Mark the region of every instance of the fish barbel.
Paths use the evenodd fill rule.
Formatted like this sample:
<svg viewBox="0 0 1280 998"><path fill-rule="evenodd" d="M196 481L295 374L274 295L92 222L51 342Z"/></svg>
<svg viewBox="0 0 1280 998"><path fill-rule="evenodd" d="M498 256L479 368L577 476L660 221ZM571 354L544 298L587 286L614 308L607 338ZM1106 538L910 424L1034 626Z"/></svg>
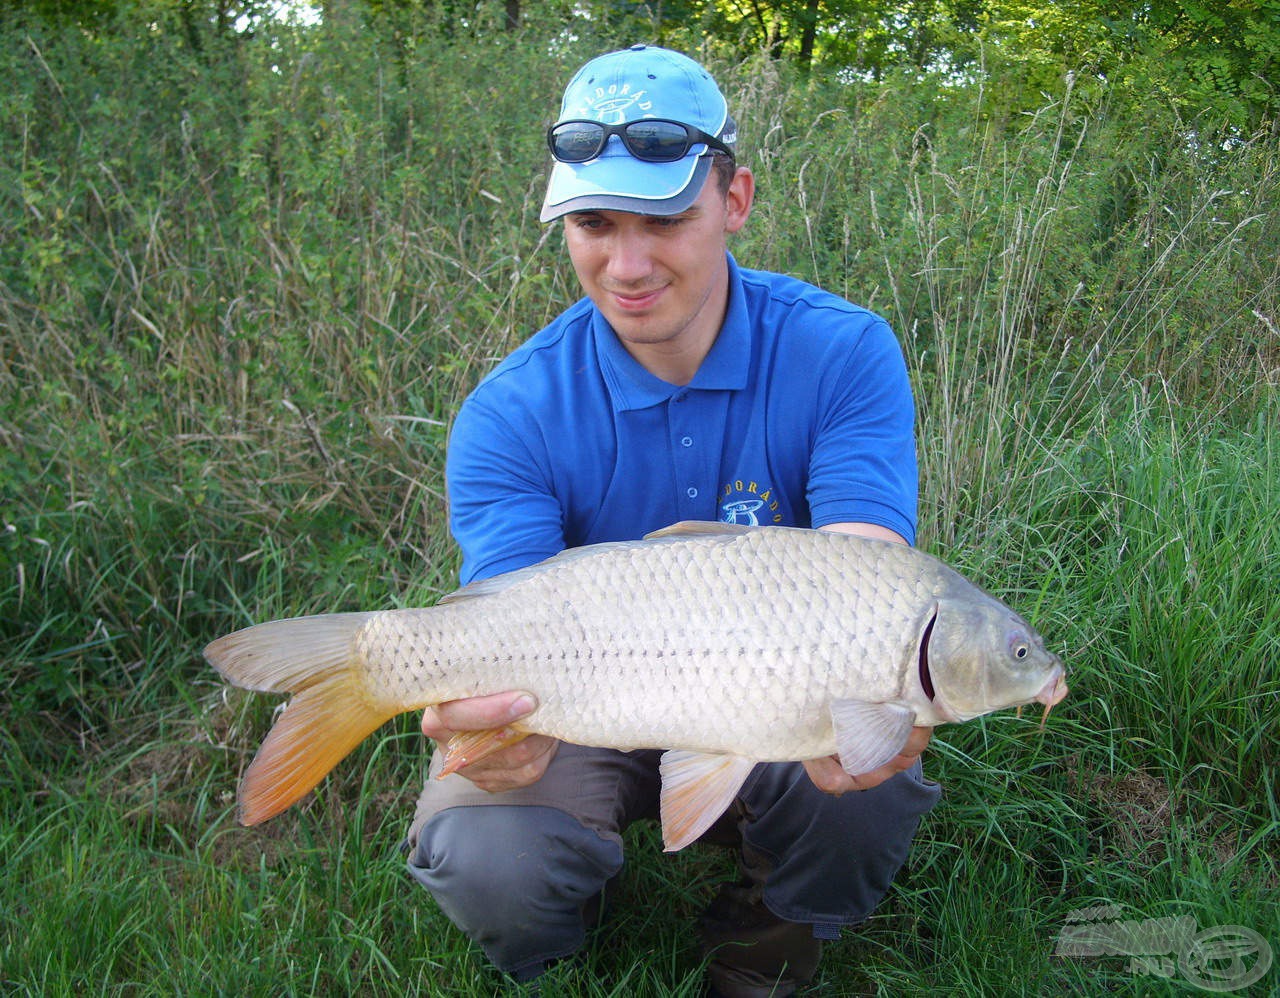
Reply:
<svg viewBox="0 0 1280 998"><path fill-rule="evenodd" d="M534 694L538 709L507 728L472 735L445 747L450 772L515 739L537 733L580 744L620 749L663 749L661 811L665 847L673 851L694 840L728 807L756 762L812 759L835 754L850 775L870 772L898 755L914 725L936 726L1039 700L1049 709L1066 695L1063 664L1020 616L932 556L902 544L801 528L682 523L637 540L572 548L542 563L466 586L430 608L310 616L257 624L215 640L204 650L208 660L229 682L252 690L293 694L241 780L240 821L256 825L295 803L378 726L398 714L446 701L516 689Z"/></svg>

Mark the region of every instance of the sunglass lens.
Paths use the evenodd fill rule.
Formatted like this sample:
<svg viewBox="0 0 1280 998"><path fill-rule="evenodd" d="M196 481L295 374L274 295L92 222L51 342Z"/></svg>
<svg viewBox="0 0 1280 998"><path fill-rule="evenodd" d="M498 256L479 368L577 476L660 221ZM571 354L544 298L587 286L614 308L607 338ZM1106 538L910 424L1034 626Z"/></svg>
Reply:
<svg viewBox="0 0 1280 998"><path fill-rule="evenodd" d="M625 126L624 136L627 147L633 155L640 159L655 162L668 162L681 159L689 149L690 143L689 135L684 126L676 122L639 120Z"/></svg>
<svg viewBox="0 0 1280 998"><path fill-rule="evenodd" d="M550 134L552 152L555 158L563 162L574 163L584 162L596 156L600 151L605 133L605 128L601 125L589 122L570 122L553 128Z"/></svg>

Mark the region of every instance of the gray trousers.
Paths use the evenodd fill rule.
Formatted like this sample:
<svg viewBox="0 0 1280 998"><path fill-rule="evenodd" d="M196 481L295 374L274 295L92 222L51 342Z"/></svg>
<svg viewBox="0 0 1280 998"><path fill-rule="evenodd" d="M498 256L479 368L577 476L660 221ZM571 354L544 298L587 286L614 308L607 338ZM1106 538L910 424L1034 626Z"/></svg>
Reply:
<svg viewBox="0 0 1280 998"><path fill-rule="evenodd" d="M445 915L481 947L494 966L520 980L538 976L548 961L576 952L586 939L586 911L624 864L621 831L633 821L658 816L658 751L621 752L562 743L543 778L528 788L497 794L485 793L459 775L435 780L435 760L406 841L409 872L431 892ZM786 921L811 924L818 938L836 938L840 926L862 922L881 900L906 857L920 819L937 802L941 788L923 779L919 764L870 790L834 797L815 788L800 763L760 763L748 777L733 808L704 838L722 835L730 822L756 870L764 865L762 902L772 914Z"/></svg>

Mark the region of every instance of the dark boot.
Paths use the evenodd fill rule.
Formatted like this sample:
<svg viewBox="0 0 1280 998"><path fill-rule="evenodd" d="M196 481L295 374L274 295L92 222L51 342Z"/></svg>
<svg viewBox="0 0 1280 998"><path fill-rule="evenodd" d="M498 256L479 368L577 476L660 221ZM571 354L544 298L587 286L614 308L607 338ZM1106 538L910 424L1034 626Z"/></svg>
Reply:
<svg viewBox="0 0 1280 998"><path fill-rule="evenodd" d="M787 998L811 980L817 969L821 954L821 942L814 937L812 925L781 920L766 908L762 900L764 878L768 864L744 843L740 861L743 876L738 883L724 886L698 921L704 955L712 956L707 971L710 995L725 998Z"/></svg>

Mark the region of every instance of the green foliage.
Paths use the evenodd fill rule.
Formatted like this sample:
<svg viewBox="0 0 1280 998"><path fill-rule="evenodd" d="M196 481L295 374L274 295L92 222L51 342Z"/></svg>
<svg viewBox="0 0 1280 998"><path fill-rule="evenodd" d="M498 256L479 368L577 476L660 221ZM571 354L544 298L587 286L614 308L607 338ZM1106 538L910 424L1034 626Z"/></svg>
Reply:
<svg viewBox="0 0 1280 998"><path fill-rule="evenodd" d="M1039 0L758 0L748 4L716 0L595 0L588 2L522 3L518 0L365 0L349 3L316 3L331 30L370 30L393 41L403 60L420 49L463 42L506 43L518 28L561 41L593 37L621 45L645 40L738 62L757 54L790 62L804 72L814 69L879 80L898 72L959 82L985 79L999 86L1011 110L1029 111L1067 71L1104 81L1113 97L1146 108L1154 95L1187 120L1207 118L1249 133L1275 112L1280 95L1275 84L1280 47L1280 0L1241 0L1235 3L1119 2L1046 3ZM276 33L275 6L263 0L114 0L110 3L42 0L0 9L18 23L77 29L99 38L149 31L182 38L189 53L210 64L251 38Z"/></svg>
<svg viewBox="0 0 1280 998"><path fill-rule="evenodd" d="M441 486L448 425L463 395L495 361L578 296L555 229L536 223L546 168L540 135L579 62L650 22L623 8L567 37L556 9L522 29L424 41L440 11L384 11L309 28L269 21L224 37L204 18L194 45L176 6L155 2L156 18L63 30L5 16L0 61L11 98L0 106L0 756L1 990L14 994L243 992L495 994L500 981L401 871L395 849L424 768L413 717L401 718L360 750L304 806L252 831L233 826L233 784L270 721L270 702L223 689L198 656L204 642L238 625L284 614L430 603L457 578ZM901 335L916 388L924 497L920 541L1026 611L1068 660L1073 691L1045 727L1003 716L938 733L926 765L948 787L887 904L824 963L821 993L1036 992L1152 991L1121 959L1051 959L1054 936L1078 907L1116 903L1132 918L1192 913L1202 926L1237 923L1277 941L1277 767L1280 513L1277 384L1280 374L1280 170L1273 126L1216 131L1153 91L1083 73L1066 83L1066 50L1041 62L1034 104L1018 82L1019 60L988 59L986 76L900 70L838 76L819 57L807 77L785 58L709 56L739 115L760 198L733 250L742 264L792 272L882 311ZM614 914L582 963L558 967L546 994L698 994L701 974L689 922L729 867L713 852L661 857L651 829L637 828Z"/></svg>

